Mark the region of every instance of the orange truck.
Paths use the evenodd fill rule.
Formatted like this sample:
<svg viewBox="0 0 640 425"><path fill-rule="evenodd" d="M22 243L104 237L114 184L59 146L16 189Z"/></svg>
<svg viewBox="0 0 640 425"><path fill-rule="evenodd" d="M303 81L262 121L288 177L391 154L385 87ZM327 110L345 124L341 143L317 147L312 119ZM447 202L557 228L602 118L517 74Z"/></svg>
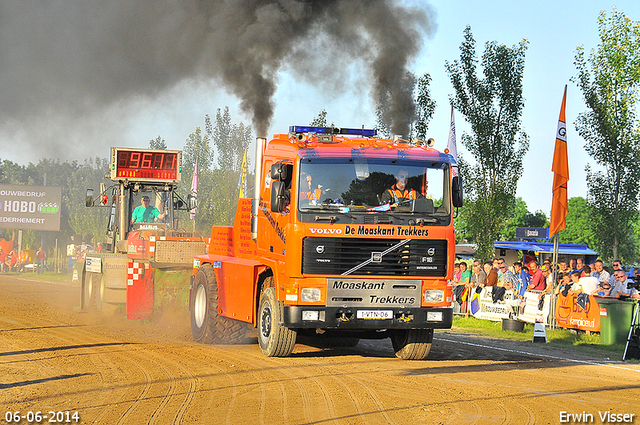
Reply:
<svg viewBox="0 0 640 425"><path fill-rule="evenodd" d="M434 329L449 329L452 324L452 292L446 281L452 277L455 249L453 211L463 203L461 178L453 172L454 158L433 148L433 138L426 142L376 138L376 130L294 126L286 134L278 134L268 143L262 138L257 139L254 197L239 200L234 227L214 226L207 255L195 255L189 302L192 332L195 340L205 343L231 343L241 341L250 328L257 328L258 341L264 356L290 356L298 337L318 340L327 345L353 346L361 339L391 339L396 356L403 359L424 359L430 351Z"/></svg>
<svg viewBox="0 0 640 425"><path fill-rule="evenodd" d="M109 210L106 233L106 243L86 253L82 266L81 277L81 309L86 310L102 310L124 306L129 319L148 319L153 312L160 274L173 282L184 282L182 290L186 293L192 266L193 256L207 252L207 240L180 226L176 211L196 208L196 198L188 195L185 200L179 196L176 190L182 176L182 152L174 150L135 149L112 147L109 174L111 185L101 184L100 194L95 198L92 188L87 190L85 202L87 207L102 207ZM174 294L182 289L175 286L166 290Z"/></svg>

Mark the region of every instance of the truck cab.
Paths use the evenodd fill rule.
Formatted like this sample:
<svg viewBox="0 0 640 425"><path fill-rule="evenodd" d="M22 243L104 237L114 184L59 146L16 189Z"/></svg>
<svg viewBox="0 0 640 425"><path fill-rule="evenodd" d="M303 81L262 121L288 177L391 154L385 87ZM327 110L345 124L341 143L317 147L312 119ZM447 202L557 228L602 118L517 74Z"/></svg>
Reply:
<svg viewBox="0 0 640 425"><path fill-rule="evenodd" d="M243 229L238 217L225 253L210 248L208 256L198 257L192 287L192 327L196 339L202 339L206 306L198 304L198 289L207 276L215 280L218 299L217 320L242 320L258 328L258 339L265 356L290 355L297 335L356 341L361 338L391 338L397 355L407 359L425 358L429 351L434 329L450 328L452 323L451 290L446 281L452 277L455 248L452 211L463 203L460 178L452 175L453 156L432 149L431 143L375 138L375 130L292 126L288 134L278 134L263 148L258 147L258 163L252 227ZM252 282L234 280L233 276L242 268L251 268ZM248 245L243 249L236 249L241 239ZM202 273L202 267L211 267L210 273ZM217 233L213 228L212 245Z"/></svg>

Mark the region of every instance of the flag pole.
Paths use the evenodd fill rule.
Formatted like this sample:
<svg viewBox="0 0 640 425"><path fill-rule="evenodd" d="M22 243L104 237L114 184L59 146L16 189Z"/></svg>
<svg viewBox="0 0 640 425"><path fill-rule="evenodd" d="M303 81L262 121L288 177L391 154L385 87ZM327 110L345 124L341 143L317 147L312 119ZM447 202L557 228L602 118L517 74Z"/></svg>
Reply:
<svg viewBox="0 0 640 425"><path fill-rule="evenodd" d="M557 268L559 245L559 232L563 230L566 226L566 218L568 211L568 206L567 183L569 179L568 156L566 128L566 119L565 115L566 103L567 86L565 85L559 117L556 136L552 168L554 175L552 204L550 222L550 232L554 237L553 270L553 277L550 307L550 317L548 321L552 328L556 327L555 315L556 299L554 291L557 280Z"/></svg>
<svg viewBox="0 0 640 425"><path fill-rule="evenodd" d="M555 288L557 284L558 263L559 249L559 233L554 234L554 243L552 263L552 291L550 295L550 313L548 322L551 329L555 329L557 324L555 317L555 312L557 300L555 296Z"/></svg>

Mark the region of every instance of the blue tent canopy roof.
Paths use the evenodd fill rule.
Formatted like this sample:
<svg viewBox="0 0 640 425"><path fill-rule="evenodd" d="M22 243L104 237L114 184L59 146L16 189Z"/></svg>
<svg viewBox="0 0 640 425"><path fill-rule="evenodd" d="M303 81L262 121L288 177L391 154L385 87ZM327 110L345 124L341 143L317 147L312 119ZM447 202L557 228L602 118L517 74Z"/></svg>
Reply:
<svg viewBox="0 0 640 425"><path fill-rule="evenodd" d="M509 241L494 241L494 248L519 250L532 251L547 253L553 253L554 244L546 242ZM561 254L589 255L593 255L597 256L599 253L589 249L587 245L581 244L561 244L558 245L558 253Z"/></svg>

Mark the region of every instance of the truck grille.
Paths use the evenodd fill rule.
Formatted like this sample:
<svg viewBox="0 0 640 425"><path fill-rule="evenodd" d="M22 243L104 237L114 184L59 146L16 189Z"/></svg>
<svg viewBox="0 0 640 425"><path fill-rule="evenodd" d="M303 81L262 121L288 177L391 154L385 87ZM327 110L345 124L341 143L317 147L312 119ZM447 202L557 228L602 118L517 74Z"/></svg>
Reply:
<svg viewBox="0 0 640 425"><path fill-rule="evenodd" d="M418 239L408 240L401 245L402 239L339 238L308 237L303 239L302 273L313 275L341 275L349 270L351 275L368 275L445 277L447 273L447 240L422 240ZM382 256L382 253L399 244L398 247ZM369 262L356 270L352 270L357 266L361 265L365 262Z"/></svg>

